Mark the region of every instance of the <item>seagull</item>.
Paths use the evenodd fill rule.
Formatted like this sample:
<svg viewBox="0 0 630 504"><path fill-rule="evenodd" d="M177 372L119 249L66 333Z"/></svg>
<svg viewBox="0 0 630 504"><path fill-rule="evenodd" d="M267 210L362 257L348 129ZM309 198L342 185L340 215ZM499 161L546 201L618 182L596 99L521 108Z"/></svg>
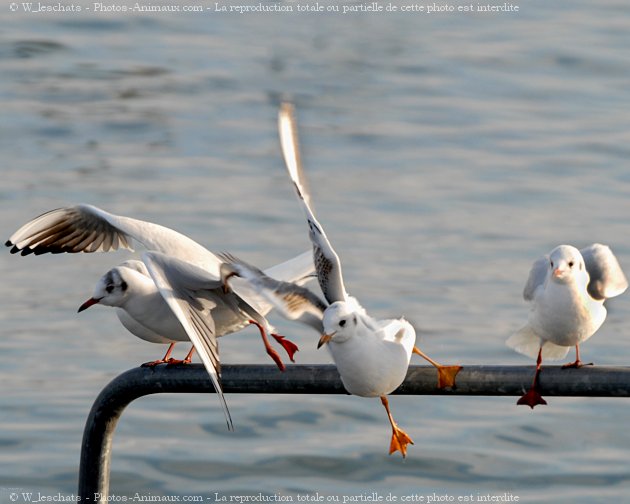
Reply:
<svg viewBox="0 0 630 504"><path fill-rule="evenodd" d="M79 313L94 305L98 304L115 307L120 321L127 330L139 338L149 342L161 344L170 344L164 358L142 364L151 367L163 363L175 364L191 362L194 346L184 360L176 360L170 357L175 344L180 341L191 341L187 334L160 293L147 268L143 262L138 260L128 260L111 269L100 278L95 288L92 296L78 308Z"/></svg>
<svg viewBox="0 0 630 504"><path fill-rule="evenodd" d="M273 304L280 314L290 320L295 320L312 327L322 335L318 343L318 348L328 344L344 386L349 393L364 397L379 397L386 410L392 429L392 435L389 454L399 451L406 457L407 445L414 443L408 434L397 425L392 416L386 396L400 386L405 378L416 337L414 328L404 319L376 320L367 315L356 299L351 296L328 304L310 290L290 282L279 281L269 277L261 270L232 255L221 255L225 262L221 267L222 281L227 291L232 277L244 278L260 293Z"/></svg>
<svg viewBox="0 0 630 504"><path fill-rule="evenodd" d="M233 430L233 425L219 379L219 361L214 322L208 315L208 302L196 301L189 291L196 289L214 290L219 286L221 260L214 254L187 236L158 224L112 214L92 205L82 204L74 206L54 209L35 218L18 229L5 244L14 254L18 252L22 255L51 253L108 252L122 248L131 250L134 239L148 250L143 256L143 261L153 281L184 329L200 357L212 381L220 401L229 430ZM278 354L270 345L266 335L270 327L261 315L242 298L247 296L248 288L237 285L233 293L224 295L241 299L222 299L227 307L238 306L237 314L243 318L243 322L251 322L259 328L267 352L282 371L285 367ZM285 347L290 355L295 345L287 340L279 339L279 343ZM84 303L84 309L88 307L92 301Z"/></svg>
<svg viewBox="0 0 630 504"><path fill-rule="evenodd" d="M324 302L306 289L292 287L290 283L270 281L258 270L228 257L222 268L222 281L227 282L231 276L240 276L249 280L251 285L264 295L288 318L298 320L311 326L322 334L317 347L328 345L344 386L349 393L364 397L379 397L387 413L392 430L389 454L399 451L405 458L408 444L414 444L410 436L395 423L386 397L404 382L412 352L416 351L415 342L416 336L414 328L404 319L377 320L369 316L356 298L349 296L344 285L340 260L313 212L300 159L296 126L292 104L284 103L281 107L279 115L280 142L286 166L306 216L313 249L313 257L320 288L326 301Z"/></svg>
<svg viewBox="0 0 630 504"><path fill-rule="evenodd" d="M615 256L608 246L596 243L580 250L570 245L561 245L534 262L523 292L524 300L532 302L528 324L510 337L505 344L518 352L536 359L536 369L532 386L518 401L517 405L527 405L531 407L548 404L542 397L539 384L539 376L543 359L559 360L566 356L571 347L575 346L576 358L574 362L564 365L563 368L579 368L585 365L580 358L580 344L588 339L600 328L606 317L605 300L622 294L628 288L628 282Z"/></svg>
<svg viewBox="0 0 630 504"><path fill-rule="evenodd" d="M97 304L116 308L118 318L126 329L139 338L149 342L169 345L164 358L142 364L146 367L152 367L162 363L175 364L190 363L195 349L194 345L182 361L170 357L176 342L190 341L188 334L168 304L148 270L145 263L153 264L153 268L157 268L157 259L166 267L166 271L172 271L174 260L164 256L147 255L143 261L135 260L128 260L111 269L100 278L91 297L78 308L79 313ZM205 303L214 324L213 331L217 338L237 331L249 324L251 319L264 327L267 323L264 317L273 306L263 301L255 303L257 308L252 307L239 297L224 295L223 282L217 282L202 271L188 278L188 284L185 284L183 275L170 275L170 284L179 286L185 296L193 299L198 303ZM283 278L298 282L308 279L312 268L308 260L307 253L269 269L265 272L272 277ZM291 342L285 341L287 351L292 361L297 347ZM208 282L201 288L196 284L206 276ZM267 326L267 331L278 339L284 338L272 332L271 328Z"/></svg>

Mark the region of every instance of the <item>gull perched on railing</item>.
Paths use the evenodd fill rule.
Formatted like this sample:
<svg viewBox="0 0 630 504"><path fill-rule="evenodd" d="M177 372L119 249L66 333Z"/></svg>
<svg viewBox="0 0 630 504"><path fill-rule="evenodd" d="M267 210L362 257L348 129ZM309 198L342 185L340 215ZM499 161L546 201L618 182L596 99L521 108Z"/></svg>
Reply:
<svg viewBox="0 0 630 504"><path fill-rule="evenodd" d="M628 282L616 258L608 246L596 243L580 250L570 245L560 245L544 256L535 261L530 272L523 294L524 299L532 303L528 324L510 337L505 344L515 350L536 359L536 371L530 388L516 403L533 407L548 404L542 397L539 384L539 376L543 359L557 360L565 357L572 346L576 348L576 360L562 368L578 368L584 365L580 358L579 345L591 337L602 326L607 314L604 304L605 300L622 294L628 288Z"/></svg>
<svg viewBox="0 0 630 504"><path fill-rule="evenodd" d="M263 316L247 301L256 294L243 282L235 286L234 292L227 294L220 288L220 258L190 238L169 228L153 223L112 214L94 206L82 204L53 210L43 214L27 223L15 232L6 243L14 254L21 251L21 255L52 253L107 252L122 248L132 250L132 240L141 243L148 251L141 258L154 286L148 286L154 296L158 290L171 312L166 316L173 325L173 317L177 319L200 357L213 383L222 406L229 429L234 428L223 394L219 377L220 365L216 336L236 331L251 323L258 326L267 352L282 371L285 367L278 354L270 345L266 335L272 330ZM129 294L129 288L137 285L131 281L121 280L118 286L106 279L96 287L104 290L102 298L99 293L82 305L83 310L98 301L103 302L118 288L117 294ZM285 279L296 281L313 271L312 260L303 254L290 263L286 263ZM136 323L164 336L163 329L148 321L149 315L141 316L127 312ZM292 355L296 348L294 344L276 335L276 339ZM166 336L176 340L183 336L170 334ZM135 274L128 268L130 276ZM139 336L138 331L131 331Z"/></svg>

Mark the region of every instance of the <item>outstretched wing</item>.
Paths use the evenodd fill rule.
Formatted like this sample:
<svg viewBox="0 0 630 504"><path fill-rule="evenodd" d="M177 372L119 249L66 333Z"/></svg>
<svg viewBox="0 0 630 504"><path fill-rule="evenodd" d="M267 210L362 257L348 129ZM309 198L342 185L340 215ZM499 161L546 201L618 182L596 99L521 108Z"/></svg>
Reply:
<svg viewBox="0 0 630 504"><path fill-rule="evenodd" d="M11 253L19 252L23 255L51 253L104 252L113 251L123 247L132 251L131 236L111 222L113 215L88 205L77 206L55 209L45 213L28 222L16 231L4 245L12 247Z"/></svg>
<svg viewBox="0 0 630 504"><path fill-rule="evenodd" d="M221 275L223 283L227 282L231 276L237 276L247 281L250 286L254 288L257 294L262 296L287 319L295 320L312 327L321 334L323 330L322 321L323 313L327 306L318 296L309 290L294 283L281 281L271 278L257 268L229 254L224 254L220 256L225 262L221 267Z"/></svg>
<svg viewBox="0 0 630 504"><path fill-rule="evenodd" d="M579 251L583 257L590 279L587 289L590 295L595 299L605 299L617 296L624 292L628 286L628 282L622 270L616 257L608 246L597 243L589 246Z"/></svg>
<svg viewBox="0 0 630 504"><path fill-rule="evenodd" d="M169 307L178 319L189 337L201 359L212 381L222 406L229 430L233 430L233 425L230 413L223 392L219 377L220 371L220 363L217 340L211 310L216 307L216 292L222 285L219 279L194 265L173 257L168 256L158 252L147 252L142 256L152 278Z"/></svg>
<svg viewBox="0 0 630 504"><path fill-rule="evenodd" d="M343 281L341 265L339 258L328 239L322 227L316 218L310 205L310 197L306 185L306 179L301 163L296 125L293 106L288 103L283 103L279 113L279 131L281 147L286 166L307 218L310 239L313 245L313 257L321 289L327 301L332 304L337 301L346 301L348 297Z"/></svg>
<svg viewBox="0 0 630 504"><path fill-rule="evenodd" d="M191 262L217 275L220 262L215 255L193 240L169 228L156 224L127 217L115 215L91 205L82 204L74 206L55 209L43 214L28 222L14 233L6 243L14 254L21 251L21 255L52 253L105 252L114 251L120 248L132 249L132 240L139 242L148 250L153 250Z"/></svg>

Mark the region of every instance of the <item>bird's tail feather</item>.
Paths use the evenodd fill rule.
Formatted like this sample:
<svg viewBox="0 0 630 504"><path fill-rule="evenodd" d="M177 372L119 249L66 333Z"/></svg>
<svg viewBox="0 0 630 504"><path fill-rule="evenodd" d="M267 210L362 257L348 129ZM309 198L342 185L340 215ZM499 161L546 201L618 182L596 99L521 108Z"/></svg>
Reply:
<svg viewBox="0 0 630 504"><path fill-rule="evenodd" d="M537 358L540 347L542 342L542 358L545 360L558 360L564 358L567 354L570 348L565 346L560 346L548 341L543 343L537 333L533 331L529 325L527 325L512 335L506 342L507 346L522 354L526 355L534 359Z"/></svg>

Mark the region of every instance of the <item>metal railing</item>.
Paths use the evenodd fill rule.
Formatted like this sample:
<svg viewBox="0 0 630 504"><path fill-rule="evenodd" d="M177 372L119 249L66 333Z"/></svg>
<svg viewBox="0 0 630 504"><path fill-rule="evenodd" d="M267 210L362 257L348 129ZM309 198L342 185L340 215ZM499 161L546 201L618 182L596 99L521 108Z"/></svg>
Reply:
<svg viewBox="0 0 630 504"><path fill-rule="evenodd" d="M118 376L103 389L95 401L86 422L83 438L80 461L78 494L82 502L100 502L93 497L98 493L101 502L107 502L113 436L116 425L125 407L134 400L142 396L159 393L214 393L214 388L202 364L177 366L162 365L152 368L134 368ZM333 365L291 365L281 374L275 365L223 365L222 370L222 382L225 393L272 394L347 394ZM520 396L530 386L535 368L531 366L464 366L457 376L457 386L453 389L437 389L435 368L428 366L410 366L405 382L392 394L409 395L427 395ZM562 369L558 366L545 366L540 375L540 387L544 396L630 397L630 367L588 366L578 369Z"/></svg>

